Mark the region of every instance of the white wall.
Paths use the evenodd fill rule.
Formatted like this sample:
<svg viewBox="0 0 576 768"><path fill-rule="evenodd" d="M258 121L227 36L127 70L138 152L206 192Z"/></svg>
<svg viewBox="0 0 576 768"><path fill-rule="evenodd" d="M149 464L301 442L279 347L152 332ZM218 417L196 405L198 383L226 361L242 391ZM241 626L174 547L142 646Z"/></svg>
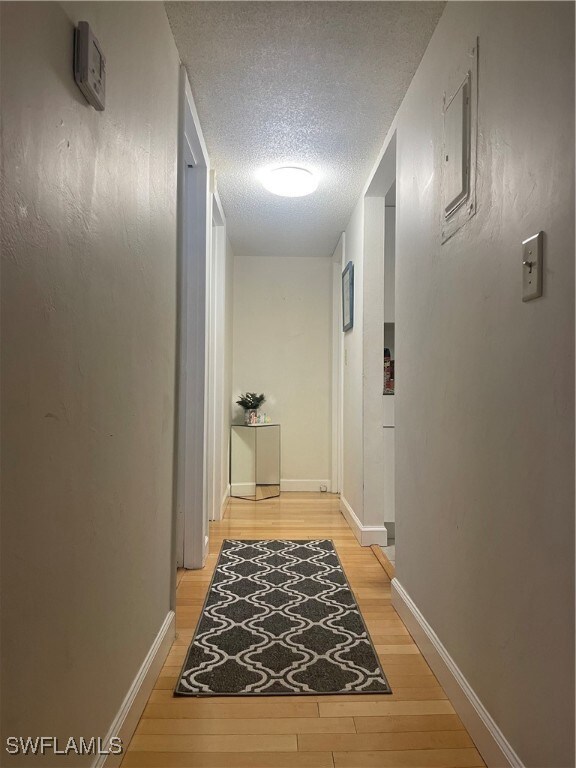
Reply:
<svg viewBox="0 0 576 768"><path fill-rule="evenodd" d="M173 427L175 375L176 206L176 159L178 92L178 58L162 3L2 3L2 356L2 673L3 729L4 735L104 736L170 608ZM107 102L104 114L89 107L72 79L73 22L84 18L92 24L107 57ZM61 757L34 758L34 765L63 765ZM66 765L84 765L93 759L69 756ZM4 752L3 765L12 764Z"/></svg>
<svg viewBox="0 0 576 768"><path fill-rule="evenodd" d="M365 197L364 205L363 286L359 286L363 294L363 417L364 475L363 522L365 526L384 527L384 496L385 492L383 467L384 463L384 433L382 416L384 325L384 259L385 209L383 197ZM371 543L387 544L384 538L380 541Z"/></svg>
<svg viewBox="0 0 576 768"><path fill-rule="evenodd" d="M343 431L342 444L343 460L342 503L345 510L349 509L363 523L363 468L364 464L363 425L363 292L363 239L364 217L364 198L362 197L355 208L345 233L345 252L343 257L342 270L350 260L354 265L354 327L344 334L343 379Z"/></svg>
<svg viewBox="0 0 576 768"><path fill-rule="evenodd" d="M341 497L341 508L359 541L364 545L388 543L385 522L386 477L382 471L386 455L383 425L383 332L384 310L384 197L362 197L353 213L345 233L345 251L341 268L351 261L354 265L354 326L344 334L343 385L343 479Z"/></svg>
<svg viewBox="0 0 576 768"><path fill-rule="evenodd" d="M218 349L222 351L223 383L222 399L219 405L222 413L221 432L219 439L220 449L219 484L219 493L216 500L222 514L229 491L230 426L232 419L232 368L233 362L232 355L233 333L233 282L234 256L230 242L227 237L224 245L222 262L220 266L218 285L221 286L222 312L222 335L218 341Z"/></svg>
<svg viewBox="0 0 576 768"><path fill-rule="evenodd" d="M398 143L396 300L397 576L526 766L574 766L574 61L574 4L565 3L462 3L449 3L396 118ZM480 41L477 215L446 244L440 245L440 180L443 87L477 35ZM521 241L539 230L545 230L544 297L527 304L521 302Z"/></svg>
<svg viewBox="0 0 576 768"><path fill-rule="evenodd" d="M331 474L331 359L332 263L330 258L250 257L236 257L234 261L233 400L243 391L263 392L268 398L263 410L281 425L282 449L281 462L283 490L319 490L320 483L329 483ZM237 419L241 419L241 409L235 408Z"/></svg>
<svg viewBox="0 0 576 768"><path fill-rule="evenodd" d="M343 446L342 442L343 428L343 356L344 338L342 330L342 266L345 256L345 236L342 232L332 256L332 352L331 356L332 374L331 404L332 414L332 452L331 493L341 493L343 482Z"/></svg>
<svg viewBox="0 0 576 768"><path fill-rule="evenodd" d="M213 207L214 211L212 231L210 280L211 284L212 323L209 353L213 367L213 385L208 385L213 406L213 423L208 425L208 445L213 454L208 493L208 513L211 520L220 520L229 494L229 453L230 431L230 397L232 366L230 353L232 341L230 331L232 305L231 286L233 263L233 255L227 234L225 217L218 197L214 196Z"/></svg>

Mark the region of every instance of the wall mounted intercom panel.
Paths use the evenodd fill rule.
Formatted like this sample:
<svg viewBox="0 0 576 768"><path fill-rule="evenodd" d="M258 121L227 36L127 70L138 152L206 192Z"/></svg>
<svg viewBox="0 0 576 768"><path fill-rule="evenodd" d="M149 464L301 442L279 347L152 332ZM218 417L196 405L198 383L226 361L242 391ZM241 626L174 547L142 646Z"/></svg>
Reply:
<svg viewBox="0 0 576 768"><path fill-rule="evenodd" d="M89 103L98 111L103 111L105 107L105 92L106 80L105 59L100 45L87 22L81 20L75 30L74 49L74 75L76 83Z"/></svg>

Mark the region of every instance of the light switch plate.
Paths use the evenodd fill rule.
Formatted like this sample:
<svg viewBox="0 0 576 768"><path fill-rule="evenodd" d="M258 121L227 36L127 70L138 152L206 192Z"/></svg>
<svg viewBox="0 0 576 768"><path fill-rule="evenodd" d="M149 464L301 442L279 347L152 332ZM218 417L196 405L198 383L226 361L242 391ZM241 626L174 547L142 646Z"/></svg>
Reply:
<svg viewBox="0 0 576 768"><path fill-rule="evenodd" d="M542 296L543 258L543 231L540 232L522 242L522 301L526 302Z"/></svg>

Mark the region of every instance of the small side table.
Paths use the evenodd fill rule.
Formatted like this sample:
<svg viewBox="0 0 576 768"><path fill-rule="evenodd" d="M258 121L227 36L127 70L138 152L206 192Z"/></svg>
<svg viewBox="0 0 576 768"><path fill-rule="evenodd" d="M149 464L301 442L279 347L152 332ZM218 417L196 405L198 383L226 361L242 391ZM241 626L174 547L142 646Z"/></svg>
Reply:
<svg viewBox="0 0 576 768"><path fill-rule="evenodd" d="M230 456L230 496L258 501L280 496L280 424L257 424L253 425L231 425Z"/></svg>

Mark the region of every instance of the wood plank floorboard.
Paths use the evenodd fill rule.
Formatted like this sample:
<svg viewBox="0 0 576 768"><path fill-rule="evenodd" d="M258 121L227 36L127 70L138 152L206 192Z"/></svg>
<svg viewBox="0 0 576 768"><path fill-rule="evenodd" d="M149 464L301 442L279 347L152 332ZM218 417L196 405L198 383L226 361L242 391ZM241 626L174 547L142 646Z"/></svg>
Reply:
<svg viewBox="0 0 576 768"><path fill-rule="evenodd" d="M125 768L477 768L485 765L452 705L391 603L390 578L370 548L361 548L340 512L338 497L329 494L285 493L276 499L257 502L230 500L223 520L210 525L210 545L206 566L202 571L177 570L177 635L121 765ZM200 615L222 541L226 538L332 539L394 693L390 695L363 694L319 696L176 698L171 695Z"/></svg>

